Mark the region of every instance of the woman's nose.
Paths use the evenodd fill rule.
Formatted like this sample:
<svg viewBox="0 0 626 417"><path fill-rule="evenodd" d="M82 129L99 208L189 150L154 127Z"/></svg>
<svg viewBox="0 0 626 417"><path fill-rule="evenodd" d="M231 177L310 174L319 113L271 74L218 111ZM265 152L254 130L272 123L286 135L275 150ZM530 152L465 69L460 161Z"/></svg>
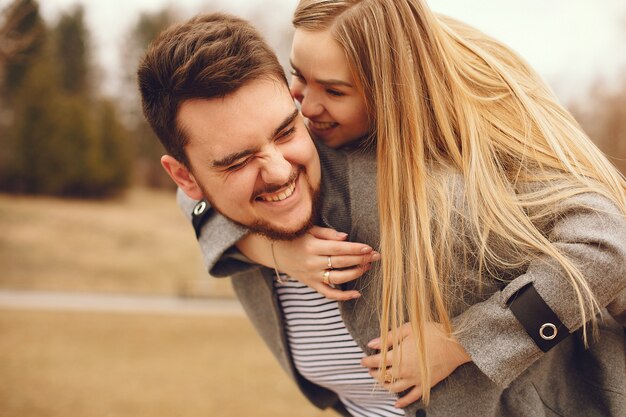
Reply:
<svg viewBox="0 0 626 417"><path fill-rule="evenodd" d="M322 104L316 95L309 91L308 94L303 94L301 99L297 101L301 102L301 111L304 116L308 118L312 118L318 116L323 112L323 108Z"/></svg>

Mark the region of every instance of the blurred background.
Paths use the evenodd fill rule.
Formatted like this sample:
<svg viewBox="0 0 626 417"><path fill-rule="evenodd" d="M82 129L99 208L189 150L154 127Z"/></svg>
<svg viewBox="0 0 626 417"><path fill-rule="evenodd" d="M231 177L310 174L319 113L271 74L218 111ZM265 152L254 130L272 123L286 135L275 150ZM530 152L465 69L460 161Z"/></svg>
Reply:
<svg viewBox="0 0 626 417"><path fill-rule="evenodd" d="M225 416L329 416L307 404L264 347L234 299L228 281L208 278L191 227L175 205L174 188L158 163L163 150L142 117L135 81L136 66L150 40L163 28L199 12L228 11L250 19L261 30L286 66L292 34L290 19L296 0L104 0L0 0L0 416ZM565 0L510 2L491 0L429 0L432 9L466 21L512 46L537 69L595 142L622 171L626 170L626 4L621 0Z"/></svg>

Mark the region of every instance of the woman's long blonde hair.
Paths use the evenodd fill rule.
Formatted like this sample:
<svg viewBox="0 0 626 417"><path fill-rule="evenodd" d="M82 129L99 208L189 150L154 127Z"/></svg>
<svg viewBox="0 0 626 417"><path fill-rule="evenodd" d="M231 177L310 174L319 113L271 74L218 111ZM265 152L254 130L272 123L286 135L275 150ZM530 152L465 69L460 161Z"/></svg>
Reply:
<svg viewBox="0 0 626 417"><path fill-rule="evenodd" d="M608 197L626 214L625 180L584 133L569 113L557 102L552 93L528 65L508 48L465 24L434 14L422 0L301 0L294 15L293 26L306 30L330 30L343 49L366 101L376 140L381 251L383 255L380 321L383 359L388 352L386 340L397 340L397 328L408 320L415 335L421 376L424 381L430 380L425 340L426 322L438 322L451 334L452 258L452 245L459 232L452 221L456 204L438 174L443 171L461 173L464 183L463 202L467 229L475 242L474 254L481 277L488 277L491 267L512 268L526 265L532 257L546 256L558 262L577 295L582 325L595 317L599 309L592 292L578 268L539 231L535 223L565 198L591 191ZM506 259L489 244L495 240L504 241L518 256L517 260ZM426 381L423 387L423 400L428 403L430 390ZM524 188L523 184L541 184L541 187Z"/></svg>

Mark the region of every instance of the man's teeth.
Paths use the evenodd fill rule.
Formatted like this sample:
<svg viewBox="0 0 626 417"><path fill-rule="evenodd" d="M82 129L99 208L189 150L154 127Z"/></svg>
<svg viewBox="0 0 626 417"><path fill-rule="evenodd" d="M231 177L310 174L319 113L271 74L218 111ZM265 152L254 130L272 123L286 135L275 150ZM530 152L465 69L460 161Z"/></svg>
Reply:
<svg viewBox="0 0 626 417"><path fill-rule="evenodd" d="M294 191L296 186L295 182L293 182L287 189L276 195L270 196L264 196L260 198L263 200L269 202L276 202L284 200L292 195Z"/></svg>

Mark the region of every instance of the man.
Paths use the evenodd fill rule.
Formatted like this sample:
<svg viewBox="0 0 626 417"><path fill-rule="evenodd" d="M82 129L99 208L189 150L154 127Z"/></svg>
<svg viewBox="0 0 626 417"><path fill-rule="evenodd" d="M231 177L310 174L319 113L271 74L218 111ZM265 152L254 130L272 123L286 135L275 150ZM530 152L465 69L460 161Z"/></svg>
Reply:
<svg viewBox="0 0 626 417"><path fill-rule="evenodd" d="M221 15L212 15L203 19L196 19L161 36L148 53L139 72L145 112L169 154L161 158L162 165L173 180L189 197L197 199L207 198L211 206L237 223L274 238L284 239L301 234L310 227L314 202L320 183L320 169L318 156L288 89L284 73L275 56L246 23ZM209 48L224 48L212 39L218 30L234 29L232 36L247 52L239 54L238 73L219 73L221 61L207 62L204 69L211 77L200 78L193 84L185 84L186 71L180 71L163 83L162 77L175 65L188 58L183 55L190 49L189 42L202 42ZM151 52L163 49L161 44L175 44L165 66L160 65L166 57ZM203 31L200 39L188 36L190 28ZM178 100L171 100L172 94L164 94L163 88L175 90ZM143 68L160 68L162 72L145 72Z"/></svg>
<svg viewBox="0 0 626 417"><path fill-rule="evenodd" d="M321 181L320 159L288 89L284 72L275 55L247 22L231 16L214 14L200 16L164 32L152 44L139 68L138 77L146 117L167 151L161 160L163 167L185 195L185 201L207 199L210 205L203 203L187 208L220 234L199 236L204 248L230 247L250 229L274 239L290 239L307 231L316 219L324 224L329 212L340 213L331 226L347 228L350 210L345 200L333 198L327 191L336 190L340 194L347 194L344 156L338 155L325 158L325 178L336 181L325 185L326 198L319 214L317 210ZM251 320L281 364L298 383L307 397L320 408L333 407L342 414L349 415L334 393L308 382L296 372L285 348L284 334L272 287L273 271L255 268L233 278L233 286ZM224 254L219 251L203 251L210 265ZM370 167L368 179L373 180L375 171ZM226 269L215 275L229 275L230 271ZM322 149L328 156L331 150Z"/></svg>
<svg viewBox="0 0 626 417"><path fill-rule="evenodd" d="M138 74L145 115L168 152L161 164L186 196L179 198L188 213L194 212L193 221L205 259L213 275L231 275L234 289L252 323L279 362L313 404L321 408L331 407L344 415L351 415L337 393L311 382L296 369L292 347L285 330L287 321L275 289L273 269L249 266L231 247L250 229L274 239L289 239L305 232L313 222L349 233L352 240L376 246L378 234L375 194L361 191L375 189L375 166L372 154L367 152L337 153L318 146L319 157L290 96L283 72L274 55L258 35L245 21L225 15L202 15L166 31L155 40L142 63ZM433 389L429 407L415 401L398 415L424 416L483 415L514 416L553 415L549 405L567 398L565 406L583 407L596 408L610 402L618 409L625 400L618 391L602 390L607 395L587 395L586 389L571 381L606 364L623 363L623 339L606 337L588 351L570 352L577 346L572 336L559 343L546 343L551 351L543 355L509 310L506 297L498 290L481 303L457 306L461 318L469 312L469 321L479 329L499 325L508 350L490 353L489 367L480 370L474 362L464 365ZM340 303L341 321L363 353L375 353L366 344L378 336L377 297L370 273L352 284L362 293L361 299ZM482 333L465 334L466 344L481 345ZM508 362L521 363L511 352L524 355L524 368L508 369ZM493 381L494 369L510 381L498 384ZM534 308L513 300L518 308L526 311ZM203 202L194 205L189 198L196 200L207 199L211 206ZM612 386L622 387L623 381L616 377ZM380 415L366 408L364 415ZM581 370L580 364L598 364ZM623 375L618 369L610 375Z"/></svg>

